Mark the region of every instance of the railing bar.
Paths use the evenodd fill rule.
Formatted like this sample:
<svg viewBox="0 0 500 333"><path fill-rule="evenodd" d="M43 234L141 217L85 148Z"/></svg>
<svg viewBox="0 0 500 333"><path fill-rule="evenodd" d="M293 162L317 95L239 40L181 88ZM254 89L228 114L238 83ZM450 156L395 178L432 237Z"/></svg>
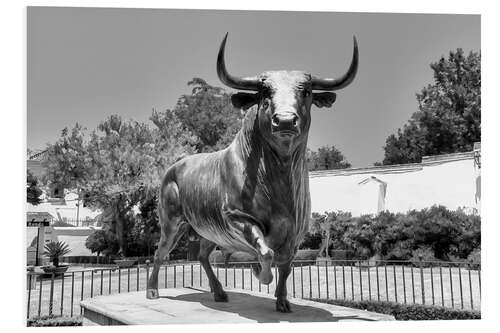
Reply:
<svg viewBox="0 0 500 333"><path fill-rule="evenodd" d="M94 270L92 270L91 273L91 296L89 297L93 298L93 291L94 275Z"/></svg>
<svg viewBox="0 0 500 333"><path fill-rule="evenodd" d="M108 276L109 274L108 289L108 294L111 294L111 290L112 276L112 269L109 269L109 273Z"/></svg>
<svg viewBox="0 0 500 333"><path fill-rule="evenodd" d="M360 261L358 262L359 266L358 268L359 274L359 279L360 291L360 295L362 301L363 299L363 295L362 278L362 262Z"/></svg>
<svg viewBox="0 0 500 333"><path fill-rule="evenodd" d="M40 275L40 280L39 295L38 310L38 314L39 318L41 314L41 303L43 290L42 286L43 287L42 277Z"/></svg>
<svg viewBox="0 0 500 333"><path fill-rule="evenodd" d="M335 261L332 261L333 265L334 279L334 289L335 299L339 298L338 297L337 280L336 268L337 268Z"/></svg>
<svg viewBox="0 0 500 333"><path fill-rule="evenodd" d="M443 281L442 268L440 265L439 269L440 275L440 279L441 295L442 305L444 308L444 292Z"/></svg>
<svg viewBox="0 0 500 333"><path fill-rule="evenodd" d="M345 275L345 263L342 263L342 273L343 289L343 298L345 301L346 297L346 292Z"/></svg>
<svg viewBox="0 0 500 333"><path fill-rule="evenodd" d="M31 298L32 280L32 275L30 274L28 274L29 279L28 284L28 295L27 312L27 318L29 318L30 314L30 304Z"/></svg>
<svg viewBox="0 0 500 333"><path fill-rule="evenodd" d="M249 267L249 271L250 283L250 290L253 291L253 278L252 271L251 267Z"/></svg>
<svg viewBox="0 0 500 333"><path fill-rule="evenodd" d="M368 263L368 284L369 298L370 302L371 300L371 279L370 272L371 266L370 268L370 263Z"/></svg>
<svg viewBox="0 0 500 333"><path fill-rule="evenodd" d="M328 265L328 260L329 259L325 260L325 267L326 283L326 296L328 300L329 298L329 282ZM335 269L335 267L333 268ZM333 271L335 272L335 270Z"/></svg>
<svg viewBox="0 0 500 333"><path fill-rule="evenodd" d="M62 276L61 287L61 299L60 314L62 317L63 313L64 297L64 289L65 279L65 275L63 272Z"/></svg>
<svg viewBox="0 0 500 333"><path fill-rule="evenodd" d="M71 293L71 301L70 314L71 318L73 316L74 304L74 272L72 272L72 276Z"/></svg>
<svg viewBox="0 0 500 333"><path fill-rule="evenodd" d="M395 301L398 302L397 290L397 286L396 271L396 267L394 263L393 266L393 279L394 283L395 297Z"/></svg>
<svg viewBox="0 0 500 333"><path fill-rule="evenodd" d="M54 282L55 273L52 273L51 276L50 292L49 305L49 315L52 315L53 313L53 306Z"/></svg>
<svg viewBox="0 0 500 333"><path fill-rule="evenodd" d="M351 278L351 296L353 301L354 299L354 284L353 280L354 282L353 273L353 268L354 262L351 262L350 268Z"/></svg>
<svg viewBox="0 0 500 333"><path fill-rule="evenodd" d="M459 273L459 285L461 305L461 309L464 309L463 294L462 279L461 268L460 266L458 267Z"/></svg>
<svg viewBox="0 0 500 333"><path fill-rule="evenodd" d="M130 268L127 268L127 292L130 292Z"/></svg>
<svg viewBox="0 0 500 333"><path fill-rule="evenodd" d="M182 286L185 287L185 266L183 263L182 268Z"/></svg>
<svg viewBox="0 0 500 333"><path fill-rule="evenodd" d="M139 291L139 284L140 268L139 263L137 264L136 275L136 291Z"/></svg>
<svg viewBox="0 0 500 333"><path fill-rule="evenodd" d="M422 304L425 305L425 294L424 281L423 270L422 263L420 260L420 268L421 286L421 292Z"/></svg>
<svg viewBox="0 0 500 333"><path fill-rule="evenodd" d="M103 295L103 269L101 269L100 280L100 295Z"/></svg>
<svg viewBox="0 0 500 333"><path fill-rule="evenodd" d="M403 294L404 304L407 304L406 285L406 283L405 270L406 266L405 265L401 265L402 269L402 273L403 289Z"/></svg>
<svg viewBox="0 0 500 333"><path fill-rule="evenodd" d="M233 264L233 288L236 288L236 264Z"/></svg>
<svg viewBox="0 0 500 333"><path fill-rule="evenodd" d="M452 308L454 308L454 301L453 286L452 275L451 264L452 263L448 264L449 271L450 291L451 296Z"/></svg>
<svg viewBox="0 0 500 333"><path fill-rule="evenodd" d="M431 263L430 265L430 269L431 283L431 287L432 301L432 305L435 305L435 299L434 290L433 267Z"/></svg>
<svg viewBox="0 0 500 333"><path fill-rule="evenodd" d="M121 268L118 268L118 293L121 293Z"/></svg>
<svg viewBox="0 0 500 333"><path fill-rule="evenodd" d="M191 286L193 286L194 279L193 276L193 272L194 274L193 269L193 265L192 263L190 267L191 269Z"/></svg>
<svg viewBox="0 0 500 333"><path fill-rule="evenodd" d="M386 301L389 301L388 291L388 287L387 270L387 263L384 263L384 269L385 283L386 299Z"/></svg>
<svg viewBox="0 0 500 333"><path fill-rule="evenodd" d="M199 270L199 284L201 288L202 285L202 269L201 264L202 263L198 264ZM218 268L217 271L218 273ZM218 279L218 274L217 277Z"/></svg>
<svg viewBox="0 0 500 333"><path fill-rule="evenodd" d="M312 298L312 279L311 266L313 265L309 264L309 292L309 298Z"/></svg>
<svg viewBox="0 0 500 333"><path fill-rule="evenodd" d="M479 293L481 299L481 268L482 267L478 266L478 277L479 289Z"/></svg>
<svg viewBox="0 0 500 333"><path fill-rule="evenodd" d="M473 297L472 286L471 272L471 268L472 268L470 264L469 263L469 268L468 273L469 283L470 299L471 309L474 309Z"/></svg>
<svg viewBox="0 0 500 333"><path fill-rule="evenodd" d="M292 292L294 299L295 297L295 264L293 263L291 264L292 268ZM260 291L260 282L259 284L259 293Z"/></svg>
<svg viewBox="0 0 500 333"><path fill-rule="evenodd" d="M415 293L414 282L414 278L413 265L411 265L410 268L411 276L412 292L412 303L415 304Z"/></svg>
<svg viewBox="0 0 500 333"><path fill-rule="evenodd" d="M84 300L83 299L84 293L84 273L86 272L82 271L81 274L82 272L81 285L81 294L80 301ZM82 314L83 310L83 309L80 305L80 314Z"/></svg>
<svg viewBox="0 0 500 333"><path fill-rule="evenodd" d="M243 264L241 268L242 282L242 289L245 289L244 276L244 266Z"/></svg>
<svg viewBox="0 0 500 333"><path fill-rule="evenodd" d="M301 284L301 298L305 297L304 296L303 293L304 295L303 284L304 286L303 279L303 264L301 261L300 268Z"/></svg>
<svg viewBox="0 0 500 333"><path fill-rule="evenodd" d="M225 264L225 287L227 287L228 282L227 277L228 273L227 272L227 264Z"/></svg>
<svg viewBox="0 0 500 333"><path fill-rule="evenodd" d="M318 263L316 263L317 271L317 282L318 294L318 298L321 298L320 280L320 267Z"/></svg>
<svg viewBox="0 0 500 333"><path fill-rule="evenodd" d="M176 288L177 283L176 279L177 281L177 265L174 264L173 269L174 267L174 288Z"/></svg>
<svg viewBox="0 0 500 333"><path fill-rule="evenodd" d="M379 274L378 265L376 261L376 278L377 284L376 282L377 288L377 300L380 301L380 296L379 279Z"/></svg>

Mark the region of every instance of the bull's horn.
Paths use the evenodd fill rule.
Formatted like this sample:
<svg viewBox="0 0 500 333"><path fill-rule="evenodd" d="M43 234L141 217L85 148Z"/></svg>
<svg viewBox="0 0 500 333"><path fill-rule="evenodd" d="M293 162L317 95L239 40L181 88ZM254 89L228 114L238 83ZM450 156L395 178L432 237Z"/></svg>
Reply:
<svg viewBox="0 0 500 333"><path fill-rule="evenodd" d="M255 91L259 90L260 82L257 78L240 78L231 75L227 72L224 57L226 40L227 40L228 33L226 33L219 50L217 61L217 72L218 76L222 83L232 88L240 90L248 90Z"/></svg>
<svg viewBox="0 0 500 333"><path fill-rule="evenodd" d="M312 89L314 90L331 91L340 89L345 87L351 83L355 77L357 72L358 66L358 62L359 58L357 41L355 36L353 36L354 45L353 52L352 60L350 66L348 70L341 78L335 79L312 78Z"/></svg>

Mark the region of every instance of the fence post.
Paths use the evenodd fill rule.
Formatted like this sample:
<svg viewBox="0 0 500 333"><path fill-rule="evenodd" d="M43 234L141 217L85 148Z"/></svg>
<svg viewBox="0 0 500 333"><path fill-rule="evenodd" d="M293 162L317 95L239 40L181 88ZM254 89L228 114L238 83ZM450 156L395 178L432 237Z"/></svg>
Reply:
<svg viewBox="0 0 500 333"><path fill-rule="evenodd" d="M422 262L423 258L422 254L419 254L420 273L421 281L421 290L422 304L425 305L425 294L424 281L423 270L423 266Z"/></svg>
<svg viewBox="0 0 500 333"><path fill-rule="evenodd" d="M147 274L146 282L146 284L149 279L149 270L150 260L147 260L145 261L146 265L146 276Z"/></svg>

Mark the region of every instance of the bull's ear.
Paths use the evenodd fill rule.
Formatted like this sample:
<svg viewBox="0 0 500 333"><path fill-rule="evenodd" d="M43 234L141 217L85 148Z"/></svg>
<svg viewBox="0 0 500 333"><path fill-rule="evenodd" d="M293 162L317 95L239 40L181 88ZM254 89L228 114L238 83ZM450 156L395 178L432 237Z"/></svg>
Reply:
<svg viewBox="0 0 500 333"><path fill-rule="evenodd" d="M232 103L235 108L246 110L254 105L258 103L258 93L244 93L240 92L232 95L231 98Z"/></svg>
<svg viewBox="0 0 500 333"><path fill-rule="evenodd" d="M331 107L334 102L335 102L336 98L336 94L331 92L324 92L322 93L313 93L313 104L320 108L323 107Z"/></svg>

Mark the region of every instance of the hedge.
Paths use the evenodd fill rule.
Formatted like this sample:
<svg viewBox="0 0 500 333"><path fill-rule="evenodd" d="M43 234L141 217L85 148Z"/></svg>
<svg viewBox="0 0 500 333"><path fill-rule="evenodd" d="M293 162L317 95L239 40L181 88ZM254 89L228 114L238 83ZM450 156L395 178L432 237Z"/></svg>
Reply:
<svg viewBox="0 0 500 333"><path fill-rule="evenodd" d="M27 326L30 327L55 326L83 326L83 320L81 316L76 317L62 316L42 316L40 317L35 317L27 319Z"/></svg>
<svg viewBox="0 0 500 333"><path fill-rule="evenodd" d="M396 320L406 321L407 320L456 320L481 319L481 311L453 309L437 306L431 306L416 304L411 305L380 301L370 301L366 300L362 301L342 300L311 299L314 301L330 304L360 309L394 316Z"/></svg>
<svg viewBox="0 0 500 333"><path fill-rule="evenodd" d="M346 218L330 221L331 246L332 250L345 250L357 259L368 259L376 256L381 259L390 260L408 260L417 261L420 256L425 261L461 261L473 259L475 264L480 258L481 232L481 217L474 214L469 214L460 209L453 211L443 206L432 206L432 207L420 210L412 210L405 213L393 213L385 211L375 215L367 215ZM308 235L305 238L301 247L319 248L318 235ZM326 213L315 218L320 219L334 214Z"/></svg>

